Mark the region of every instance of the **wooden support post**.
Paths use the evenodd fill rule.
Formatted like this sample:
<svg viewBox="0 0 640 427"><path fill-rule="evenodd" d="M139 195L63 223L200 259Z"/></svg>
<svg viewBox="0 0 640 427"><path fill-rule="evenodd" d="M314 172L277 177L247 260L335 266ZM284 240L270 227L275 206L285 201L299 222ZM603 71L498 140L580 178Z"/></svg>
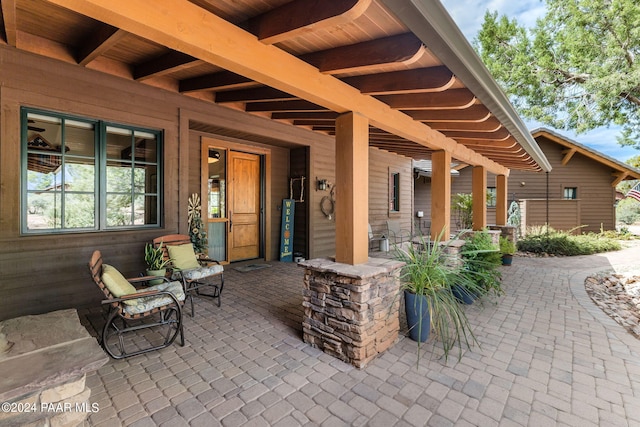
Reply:
<svg viewBox="0 0 640 427"><path fill-rule="evenodd" d="M486 227L486 194L487 180L486 169L481 166L474 166L472 173L472 183L473 217L473 230L481 230Z"/></svg>
<svg viewBox="0 0 640 427"><path fill-rule="evenodd" d="M431 202L431 239L436 240L442 232L441 240L448 240L451 215L451 154L443 149L432 153L432 167L431 190L432 195Z"/></svg>
<svg viewBox="0 0 640 427"><path fill-rule="evenodd" d="M368 198L369 187L368 183L369 149L368 141L369 123L367 118L356 113L350 112L338 117L336 121L336 203L340 206L336 210L336 262L354 265L368 262L368 211L369 207Z"/></svg>
<svg viewBox="0 0 640 427"><path fill-rule="evenodd" d="M507 205L508 183L506 175L496 175L496 225L503 225L503 226L507 224L507 211L508 207Z"/></svg>

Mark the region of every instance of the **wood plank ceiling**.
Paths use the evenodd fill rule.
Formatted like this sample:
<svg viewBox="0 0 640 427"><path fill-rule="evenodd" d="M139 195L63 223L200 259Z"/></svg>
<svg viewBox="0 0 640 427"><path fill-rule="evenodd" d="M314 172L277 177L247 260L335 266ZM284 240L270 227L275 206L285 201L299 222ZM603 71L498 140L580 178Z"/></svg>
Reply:
<svg viewBox="0 0 640 427"><path fill-rule="evenodd" d="M372 97L464 146L506 168L537 171L542 168L505 127L445 65L378 0L238 0L231 2L223 0L189 0L195 5L254 35L264 44L273 45L315 67L323 74L332 76L357 89L361 94ZM337 112L229 71L215 65L54 4L46 0L1 0L2 37L9 46L150 85L326 134L334 135ZM427 147L371 125L369 145L417 159L429 159L432 151Z"/></svg>

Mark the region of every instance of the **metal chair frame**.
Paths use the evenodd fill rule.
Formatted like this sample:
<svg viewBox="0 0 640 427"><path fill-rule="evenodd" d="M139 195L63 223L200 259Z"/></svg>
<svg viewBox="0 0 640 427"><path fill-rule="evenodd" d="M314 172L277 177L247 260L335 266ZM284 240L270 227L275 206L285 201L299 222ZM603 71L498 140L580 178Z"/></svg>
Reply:
<svg viewBox="0 0 640 427"><path fill-rule="evenodd" d="M107 299L103 300L102 304L109 307L109 312L99 340L101 346L113 359L121 359L168 347L180 336L179 344L183 347L185 343L182 316L182 305L173 293L166 291L153 290L140 292L120 297L116 297L111 293L102 280L102 273L103 259L100 251L96 250L92 255L89 264L90 273L93 280L103 292ZM124 339L125 335L136 331L159 327L167 327L163 343L130 352L126 352ZM132 315L125 311L124 301L146 297L171 297L171 303L154 308L148 311ZM159 278L152 276L145 276L127 279L132 284L144 283ZM116 353L109 344L111 337L117 337L116 347L120 351ZM117 323L118 319L123 323L120 327ZM136 325L129 325L135 321Z"/></svg>
<svg viewBox="0 0 640 427"><path fill-rule="evenodd" d="M189 280L183 275L181 270L175 268L171 262L167 246L187 244L192 244L189 235L177 234L172 234L158 237L152 240L154 247L162 247L165 260L169 260L168 268L173 273L177 273L183 283L186 297L190 300L191 310L191 317L194 317L194 307L193 296L194 294L215 299L218 307L221 307L221 294L224 287L224 276L223 271L202 279ZM198 257L198 261L203 267L210 263L221 265L220 261L204 257ZM220 276L220 282L219 284L203 280L204 279L217 277L215 276ZM211 287L213 293L201 293L201 289Z"/></svg>

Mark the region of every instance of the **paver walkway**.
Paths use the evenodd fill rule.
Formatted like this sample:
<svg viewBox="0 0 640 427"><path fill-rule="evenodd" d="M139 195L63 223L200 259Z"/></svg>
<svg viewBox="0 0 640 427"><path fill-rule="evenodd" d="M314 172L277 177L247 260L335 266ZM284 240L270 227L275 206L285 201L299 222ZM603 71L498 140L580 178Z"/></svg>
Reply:
<svg viewBox="0 0 640 427"><path fill-rule="evenodd" d="M301 295L303 270L291 264L271 263L273 267L244 274L228 267L222 308L198 298L195 319L185 315L186 347L178 346L121 361L112 361L86 379L92 390L91 403L98 403L100 410L88 419L92 426L187 426L296 426L300 425L455 426L640 426L640 342L594 306L584 290L584 277L590 272L610 269L612 265L640 265L640 247L609 254L568 258L514 258L514 265L503 269L506 294L497 301L467 307L480 346L465 352L459 362L455 354L445 363L437 343L427 342L420 366L416 368L416 343L404 337L390 350L361 371L307 346L301 339ZM87 318L99 324L96 313Z"/></svg>

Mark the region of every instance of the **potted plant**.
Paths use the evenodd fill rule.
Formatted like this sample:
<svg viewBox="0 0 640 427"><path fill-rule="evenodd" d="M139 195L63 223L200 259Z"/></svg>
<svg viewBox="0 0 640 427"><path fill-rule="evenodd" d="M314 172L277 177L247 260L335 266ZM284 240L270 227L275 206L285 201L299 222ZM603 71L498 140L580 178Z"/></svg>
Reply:
<svg viewBox="0 0 640 427"><path fill-rule="evenodd" d="M510 266L512 263L513 255L516 251L516 247L514 243L510 240L503 236L500 236L499 242L500 250L502 257L502 265Z"/></svg>
<svg viewBox="0 0 640 427"><path fill-rule="evenodd" d="M501 274L498 268L501 263L502 256L498 247L493 243L489 234L485 231L478 231L471 234L463 246L461 252L463 263L462 274L475 284L473 291L478 297L492 291L496 295L500 295L503 293L501 281Z"/></svg>
<svg viewBox="0 0 640 427"><path fill-rule="evenodd" d="M166 274L166 267L170 260L164 258L164 252L162 248L162 243L156 247L150 243L145 244L145 262L147 266L146 274L149 276L153 276L164 277ZM163 283L161 279L150 281L150 284L156 284Z"/></svg>
<svg viewBox="0 0 640 427"><path fill-rule="evenodd" d="M448 358L449 351L456 345L462 349L463 342L468 348L472 342L477 342L463 308L457 301L452 291L452 286L457 283L469 281L467 277L461 274L460 267L450 261L449 256L446 252L447 245L440 243L442 233L436 241L426 241L422 239L417 246L411 245L406 249L397 249L397 258L405 263L401 275L401 290L404 294L406 312L410 338L418 342L418 364L420 359L421 343L427 340L432 329L437 339L441 341L443 345L445 359Z"/></svg>

